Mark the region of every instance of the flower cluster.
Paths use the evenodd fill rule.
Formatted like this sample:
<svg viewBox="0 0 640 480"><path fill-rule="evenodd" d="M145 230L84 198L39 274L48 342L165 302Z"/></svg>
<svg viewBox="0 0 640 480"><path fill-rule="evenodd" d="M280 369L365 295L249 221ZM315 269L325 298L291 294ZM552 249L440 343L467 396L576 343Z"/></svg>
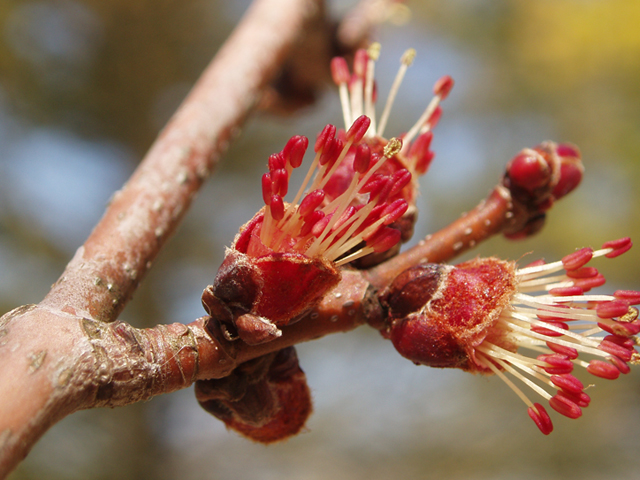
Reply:
<svg viewBox="0 0 640 480"><path fill-rule="evenodd" d="M515 264L492 258L472 260L454 267L424 264L409 270L397 277L381 299L390 311L386 334L401 354L417 363L438 367L453 367L476 373L497 374L527 404L529 415L545 435L553 430L551 419L542 405L532 400L505 375L510 374L548 402L552 409L569 418L578 418L591 401L583 384L573 373L575 366L582 367L597 378L612 379L629 372L629 365L640 362L640 356L635 349L640 326L636 305L640 303L640 292L620 290L608 295L586 293L606 282L596 268L586 265L595 257L616 257L631 248L631 240L625 238L605 243L601 249L583 248L554 263L535 262L524 268L516 268Z"/></svg>
<svg viewBox="0 0 640 480"><path fill-rule="evenodd" d="M281 335L280 327L295 321L316 304L340 279L339 267L361 260L370 265L398 252L399 243L411 237L416 216L417 176L425 172L434 156L430 148L432 130L441 114L440 103L448 94L454 84L450 77L444 77L435 84L433 98L422 116L405 135L387 140L382 136L399 85L415 54L413 49L405 53L380 120L376 127L374 67L380 45L374 44L370 49L356 51L352 74L344 58L336 57L331 65L334 79L339 88L345 123L345 131L328 124L318 135L313 148L315 154L302 184L290 202L285 201L292 171L301 166L309 144L308 138L301 136L293 136L281 151L268 157L268 172L262 176L262 194L265 206L239 231L213 283L203 294L203 303L207 312L225 323L228 338L240 338L248 344L264 343Z"/></svg>

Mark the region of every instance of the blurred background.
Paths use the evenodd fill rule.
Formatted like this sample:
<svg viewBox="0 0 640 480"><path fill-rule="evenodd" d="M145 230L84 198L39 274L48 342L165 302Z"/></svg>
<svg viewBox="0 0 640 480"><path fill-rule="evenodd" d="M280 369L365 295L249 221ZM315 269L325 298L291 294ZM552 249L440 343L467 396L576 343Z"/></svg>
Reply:
<svg viewBox="0 0 640 480"><path fill-rule="evenodd" d="M244 440L199 408L190 389L125 408L79 412L50 429L10 479L369 479L637 479L640 436L640 370L589 390L593 402L578 421L552 414L556 430L545 438L528 418L524 404L498 379L418 367L401 358L375 331L365 328L298 346L298 353L313 393L315 410L304 433L284 443L266 447ZM376 34L383 47L377 70L380 96L385 97L405 48L414 47L419 52L399 94L386 132L391 136L407 130L428 102L434 80L447 73L457 81L434 137L435 160L423 183L416 239L436 230L473 207L494 186L506 163L519 149L549 139L574 142L582 151L587 173L581 187L552 210L545 229L535 237L518 243L495 237L464 258L480 254L516 260L529 251L553 261L581 246L596 246L624 235L640 239L640 162L640 3L635 0L442 0L409 2L413 17L401 28L383 25ZM99 219L112 192L123 184L249 4L249 0L2 0L0 10L0 314L22 304L39 302ZM189 322L203 314L199 296L222 261L223 248L262 204L258 186L268 155L280 150L290 135L303 134L313 137L328 122L341 124L337 93L330 88L315 106L286 119L258 114L250 120L121 317L138 327L178 321ZM600 260L596 265L609 279L607 289L639 289L640 247L616 261ZM332 15L339 16L355 2L330 0Z"/></svg>

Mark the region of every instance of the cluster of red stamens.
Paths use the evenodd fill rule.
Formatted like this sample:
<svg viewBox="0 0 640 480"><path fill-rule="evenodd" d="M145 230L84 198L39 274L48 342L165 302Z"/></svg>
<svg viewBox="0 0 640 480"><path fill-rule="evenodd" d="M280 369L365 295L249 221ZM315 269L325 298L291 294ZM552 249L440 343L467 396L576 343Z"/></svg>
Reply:
<svg viewBox="0 0 640 480"><path fill-rule="evenodd" d="M603 244L602 249L594 251L590 248L584 248L564 257L560 262L546 264L540 261L516 271L517 292L512 295L510 305L503 310L498 321L493 328L500 330L519 347L528 349L538 354L534 359L485 341L476 348L479 363L503 377L527 404L529 414L543 433L548 434L553 428L549 416L540 404L530 402L524 394L506 379L501 370L511 373L547 400L553 409L570 418L578 418L590 402L583 383L572 374L575 365L580 366L592 375L606 379L613 379L630 371L628 363L638 363L640 356L635 349L640 326L637 309L631 305L640 304L640 292L620 290L611 295L585 294L588 290L605 284L605 278L597 269L586 265L592 258L600 256L612 258L626 252L632 245L628 237ZM546 290L546 295L532 296L528 292ZM594 358L588 362L582 358L586 355ZM546 276L562 270L562 275ZM550 387L552 395L545 389L539 385Z"/></svg>
<svg viewBox="0 0 640 480"><path fill-rule="evenodd" d="M629 364L639 363L640 355L636 351L640 322L636 305L640 303L640 291L618 290L613 295L587 294L588 290L605 284L605 277L587 263L596 256L615 257L631 248L631 240L625 238L605 243L599 251L583 248L554 263L537 262L517 270L514 263L492 258L470 260L455 267L425 264L415 267L400 275L383 295L381 301L389 310L388 328L383 333L390 338L401 354L417 363L431 366L457 368L476 373L497 374L528 405L528 413L542 432L548 435L553 428L550 418L542 405L533 402L505 374L510 374L544 398L554 410L570 418L578 418L590 401L583 384L572 372L575 366L583 367L589 373L600 378L613 379L629 371ZM531 296L532 291L544 294Z"/></svg>
<svg viewBox="0 0 640 480"><path fill-rule="evenodd" d="M308 142L305 137L298 136L291 138L281 153L272 155L269 160L270 172L264 175L262 181L263 196L266 206L259 236L262 244L273 251L295 252L310 257L321 256L340 265L372 252L386 251L400 240L400 231L388 227L406 212L408 204L401 196L402 190L411 180L411 174L405 169L398 169L392 174L380 172L385 163L399 151L402 142L393 139L386 145L382 156L371 152L369 145L360 142L370 124L370 119L363 115L357 119L344 135L344 140L335 136L336 128L330 124L320 133L314 147L316 154L310 169L293 201L285 206L283 195L287 194L289 173L299 165ZM298 204L314 172L316 173L307 193ZM344 255L363 242L367 245L348 255ZM246 253L252 254L251 247Z"/></svg>

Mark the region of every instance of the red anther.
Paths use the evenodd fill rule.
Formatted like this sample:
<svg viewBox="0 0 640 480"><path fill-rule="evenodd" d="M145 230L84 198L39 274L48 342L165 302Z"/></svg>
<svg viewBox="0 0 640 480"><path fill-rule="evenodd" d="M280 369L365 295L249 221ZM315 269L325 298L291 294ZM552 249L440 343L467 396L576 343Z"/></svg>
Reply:
<svg viewBox="0 0 640 480"><path fill-rule="evenodd" d="M584 292L586 292L593 288L595 288L603 285L606 283L606 279L602 274L598 273L596 276L588 278L573 279L574 286L580 287Z"/></svg>
<svg viewBox="0 0 640 480"><path fill-rule="evenodd" d="M272 186L272 180L270 174L266 173L262 177L262 190L263 200L266 205L270 205L271 201L271 196L273 195Z"/></svg>
<svg viewBox="0 0 640 480"><path fill-rule="evenodd" d="M551 375L558 375L571 373L573 370L573 364L570 359L563 355L559 354L544 354L538 356L536 359L547 364L550 366L540 365L540 369L541 368Z"/></svg>
<svg viewBox="0 0 640 480"><path fill-rule="evenodd" d="M628 337L635 335L640 333L640 322L637 321L628 323L624 322L612 322L612 324L604 323L597 323L598 327L604 331L613 335Z"/></svg>
<svg viewBox="0 0 640 480"><path fill-rule="evenodd" d="M401 238L401 233L399 230L389 227L384 227L375 234L375 236L371 237L367 240L367 245L373 248L374 252L378 253L387 251L398 243Z"/></svg>
<svg viewBox="0 0 640 480"><path fill-rule="evenodd" d="M634 351L635 342L631 338L614 335L608 335L602 340L605 341L610 342L630 350Z"/></svg>
<svg viewBox="0 0 640 480"><path fill-rule="evenodd" d="M369 117L365 115L360 115L353 123L347 132L346 137L347 141L350 140L354 143L358 143L363 137L369 128L371 121Z"/></svg>
<svg viewBox="0 0 640 480"><path fill-rule="evenodd" d="M574 296L583 295L583 289L577 286L572 286L570 287L561 287L553 288L549 290L549 294L556 296Z"/></svg>
<svg viewBox="0 0 640 480"><path fill-rule="evenodd" d="M588 407L591 401L590 396L583 392L575 393L561 389L556 395L556 396L565 398L577 405L579 407L584 408Z"/></svg>
<svg viewBox="0 0 640 480"><path fill-rule="evenodd" d="M365 220L357 230L354 234L358 234L374 223L381 218L383 213L387 206L387 204L381 204L374 207Z"/></svg>
<svg viewBox="0 0 640 480"><path fill-rule="evenodd" d="M563 375L553 375L549 378L551 382L558 387L575 394L578 394L584 390L584 386L581 381L574 376L569 374Z"/></svg>
<svg viewBox="0 0 640 480"><path fill-rule="evenodd" d="M556 353L563 355L572 360L578 358L579 354L576 348L569 347L551 342L546 342L547 347Z"/></svg>
<svg viewBox="0 0 640 480"><path fill-rule="evenodd" d="M334 138L330 138L326 143L319 160L319 165L327 165L329 169L337 159L343 147L343 143L340 139Z"/></svg>
<svg viewBox="0 0 640 480"><path fill-rule="evenodd" d="M550 337L559 337L564 335L564 333L561 333L554 330L549 329L539 325L531 326L531 331L543 335ZM545 321L545 323L564 330L568 330L569 328L567 324L562 322L554 321Z"/></svg>
<svg viewBox="0 0 640 480"><path fill-rule="evenodd" d="M615 298L626 301L630 305L636 305L640 304L640 291L626 290L618 290L613 293L613 295Z"/></svg>
<svg viewBox="0 0 640 480"><path fill-rule="evenodd" d="M366 67L369 57L366 49L358 49L355 54L354 59L353 65L354 71L354 75L360 78L360 79L364 79L366 71Z"/></svg>
<svg viewBox="0 0 640 480"><path fill-rule="evenodd" d="M602 247L604 249L611 248L614 250L604 256L608 258L613 258L618 256L626 252L632 247L632 243L629 237L622 238L604 243Z"/></svg>
<svg viewBox="0 0 640 480"><path fill-rule="evenodd" d="M279 169L285 169L286 162L282 153L276 153L269 156L268 163L268 167L270 172Z"/></svg>
<svg viewBox="0 0 640 480"><path fill-rule="evenodd" d="M441 100L444 100L449 94L454 85L454 80L449 75L445 75L438 80L434 85L433 91L435 95L439 96Z"/></svg>
<svg viewBox="0 0 640 480"><path fill-rule="evenodd" d="M325 193L322 189L318 189L311 192L304 197L300 204L298 208L298 212L301 216L306 218L309 215L319 206L321 205L325 197Z"/></svg>
<svg viewBox="0 0 640 480"><path fill-rule="evenodd" d="M389 196L393 197L401 192L404 187L411 181L412 175L408 170L404 168L395 172L392 177L392 187Z"/></svg>
<svg viewBox="0 0 640 480"><path fill-rule="evenodd" d="M306 217L302 227L298 236L302 238L306 237L309 233L311 233L314 226L326 216L323 211L316 210Z"/></svg>
<svg viewBox="0 0 640 480"><path fill-rule="evenodd" d="M533 406L528 408L528 414L542 433L545 435L549 435L553 430L553 425L551 420L545 409L538 403L534 403Z"/></svg>
<svg viewBox="0 0 640 480"><path fill-rule="evenodd" d="M349 206L342 214L335 223L332 228L332 232L337 230L344 225L345 222L354 215L357 211L356 207L352 206Z"/></svg>
<svg viewBox="0 0 640 480"><path fill-rule="evenodd" d="M563 265L566 270L576 270L581 267L585 265L592 259L593 255L593 250L589 247L584 247L570 254L563 257L562 261Z"/></svg>
<svg viewBox="0 0 640 480"><path fill-rule="evenodd" d="M338 86L349 81L350 77L350 74L347 62L343 57L334 57L331 61L330 65L332 77L333 80Z"/></svg>
<svg viewBox="0 0 640 480"><path fill-rule="evenodd" d="M371 151L369 146L365 143L360 143L356 149L354 157L353 167L356 172L363 174L369 169L371 158Z"/></svg>
<svg viewBox="0 0 640 480"><path fill-rule="evenodd" d="M307 137L299 135L295 135L289 140L283 149L282 154L286 162L292 166L292 168L298 168L301 164L309 142Z"/></svg>
<svg viewBox="0 0 640 480"><path fill-rule="evenodd" d="M372 198L374 198L378 191L383 188L384 183L388 182L388 177L378 173L372 175L370 179L363 185L359 191L359 193L370 193Z"/></svg>
<svg viewBox="0 0 640 480"><path fill-rule="evenodd" d="M380 161L381 161L381 155L377 153L373 153L372 152L371 157L368 170L369 170L373 167Z"/></svg>
<svg viewBox="0 0 640 480"><path fill-rule="evenodd" d="M620 370L610 363L599 360L592 360L587 367L586 370L593 375L601 378L613 380L619 378Z"/></svg>
<svg viewBox="0 0 640 480"><path fill-rule="evenodd" d="M547 263L543 260L545 259L538 259L528 264L524 267L523 268L535 267L544 265Z"/></svg>
<svg viewBox="0 0 640 480"><path fill-rule="evenodd" d="M370 197L372 199L376 199L377 203L381 203L385 202L388 198L391 191L393 187L393 178L390 176L385 177L385 182L381 184L381 188L375 192L371 192Z"/></svg>
<svg viewBox="0 0 640 480"><path fill-rule="evenodd" d="M565 273L570 278L577 279L594 277L598 275L598 270L594 267L582 267L575 270L570 270Z"/></svg>
<svg viewBox="0 0 640 480"><path fill-rule="evenodd" d="M389 225L394 222L401 217L402 217L408 208L408 203L403 199L398 199L391 203L392 204L387 205L382 214L385 218L384 225Z"/></svg>
<svg viewBox="0 0 640 480"><path fill-rule="evenodd" d="M429 118L426 123L429 124L431 129L435 128L435 127L441 119L443 111L441 107L439 105L434 111Z"/></svg>
<svg viewBox="0 0 640 480"><path fill-rule="evenodd" d="M335 136L336 132L336 126L329 124L324 127L324 128L318 135L314 148L314 150L316 153L321 150L324 150L328 141L332 141Z"/></svg>
<svg viewBox="0 0 640 480"><path fill-rule="evenodd" d="M561 159L560 171L560 175L557 183L552 190L552 196L556 199L560 199L569 193L577 187L581 181L584 173L584 168L579 158L562 157Z"/></svg>
<svg viewBox="0 0 640 480"><path fill-rule="evenodd" d="M611 356L607 359L623 374L627 374L630 372L630 368L625 361L616 356Z"/></svg>
<svg viewBox="0 0 640 480"><path fill-rule="evenodd" d="M581 158L581 155L579 151L576 146L569 144L558 144L556 148L556 154L561 157L566 157Z"/></svg>
<svg viewBox="0 0 640 480"><path fill-rule="evenodd" d="M269 206L271 214L274 220L279 221L284 217L284 204L281 196L275 194L271 196L271 201Z"/></svg>
<svg viewBox="0 0 640 480"><path fill-rule="evenodd" d="M530 149L523 149L520 153L513 157L507 166L507 171L510 179L518 186L526 190L531 191L544 185L549 181L551 174L551 169L541 154L534 150Z"/></svg>
<svg viewBox="0 0 640 480"><path fill-rule="evenodd" d="M311 230L311 232L315 237L319 237L325 229L331 220L333 214L329 214L324 216L316 221Z"/></svg>
<svg viewBox="0 0 640 480"><path fill-rule="evenodd" d="M418 136L411 146L409 152L408 156L412 158L417 157L421 157L425 155L429 150L433 137L433 132L430 130Z"/></svg>
<svg viewBox="0 0 640 480"><path fill-rule="evenodd" d="M428 169L432 161L435 156L435 152L431 151L427 151L422 157L418 159L417 163L415 165L415 170L418 175L423 175Z"/></svg>
<svg viewBox="0 0 640 480"><path fill-rule="evenodd" d="M282 197L286 195L288 191L288 174L285 168L282 168L271 171L272 189L273 194L277 194Z"/></svg>
<svg viewBox="0 0 640 480"><path fill-rule="evenodd" d="M577 419L582 415L582 411L580 407L566 397L558 395L556 395L549 400L550 406L559 413L572 419Z"/></svg>
<svg viewBox="0 0 640 480"><path fill-rule="evenodd" d="M630 350L624 347L612 342L605 340L603 340L598 347L601 350L614 356L618 358L624 362L629 362L635 350Z"/></svg>
<svg viewBox="0 0 640 480"><path fill-rule="evenodd" d="M629 305L626 301L622 300L612 300L614 301L601 302L596 305L596 313L599 318L612 318L622 316L629 312Z"/></svg>

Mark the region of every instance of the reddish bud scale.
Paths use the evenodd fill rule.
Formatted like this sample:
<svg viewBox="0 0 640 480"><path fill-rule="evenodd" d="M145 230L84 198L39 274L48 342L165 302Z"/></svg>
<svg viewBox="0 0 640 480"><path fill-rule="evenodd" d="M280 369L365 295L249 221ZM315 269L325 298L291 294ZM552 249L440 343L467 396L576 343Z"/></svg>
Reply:
<svg viewBox="0 0 640 480"><path fill-rule="evenodd" d="M577 148L571 145L565 144L555 145L555 153L560 164L557 182L552 191L552 196L556 199L560 199L575 189L580 183L584 174L584 168L581 161L581 155Z"/></svg>
<svg viewBox="0 0 640 480"><path fill-rule="evenodd" d="M255 441L267 444L283 440L298 433L302 429L312 410L311 398L305 375L298 365L298 359L292 346L276 353L257 358L240 366L228 378L199 381L196 385L196 397L203 408L224 422L226 426Z"/></svg>
<svg viewBox="0 0 640 480"><path fill-rule="evenodd" d="M216 309L218 303L225 304L232 314L231 320L238 329L244 341L251 344L271 340L273 335L265 337L265 324L280 327L288 324L317 304L326 292L337 284L342 276L333 264L321 257L311 258L301 254L292 252L275 252L263 245L258 235L262 223L263 215L258 215L241 230L236 238L233 248L227 250L226 255L213 284L205 291L209 294L202 299L208 312ZM271 199L271 210L276 203L275 196ZM270 332L277 336L277 327ZM239 318L243 320L242 324L237 323ZM245 313L260 318L255 319Z"/></svg>
<svg viewBox="0 0 640 480"><path fill-rule="evenodd" d="M389 309L389 314L392 319L387 334L400 354L417 363L435 367L455 367L470 371L487 371L475 361L475 349L485 338L492 325L497 321L500 311L508 304L510 295L515 291L513 264L492 258L468 261L451 269L442 267L424 271L422 276L413 279L404 274L398 277L383 296L382 301ZM437 289L430 289L427 294L414 288L414 284L427 282L438 284ZM420 308L408 313L403 302ZM496 340L504 348L513 349L506 341Z"/></svg>
<svg viewBox="0 0 640 480"><path fill-rule="evenodd" d="M510 161L507 166L507 170L509 177L516 185L529 191L532 191L543 186L549 182L551 177L551 170L548 164L542 156L537 151L530 149L524 149Z"/></svg>

